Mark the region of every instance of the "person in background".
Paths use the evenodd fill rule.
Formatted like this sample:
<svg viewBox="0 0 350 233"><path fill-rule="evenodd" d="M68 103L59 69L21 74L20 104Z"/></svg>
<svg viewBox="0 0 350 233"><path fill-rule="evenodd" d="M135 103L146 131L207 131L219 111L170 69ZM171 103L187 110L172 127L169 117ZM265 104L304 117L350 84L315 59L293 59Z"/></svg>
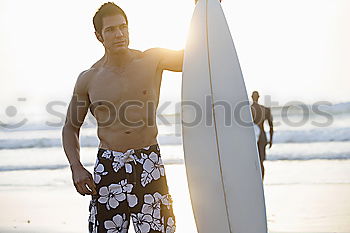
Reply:
<svg viewBox="0 0 350 233"><path fill-rule="evenodd" d="M261 169L262 175L262 179L264 179L264 174L265 172L263 163L266 157L266 145L269 144L269 148L273 147L272 146L273 138L273 120L271 112L271 109L262 105L261 106L258 102L259 98L259 94L256 90L252 94L253 104L252 102L251 108L252 116L254 124L256 124L260 130L258 139L257 144L260 160ZM270 137L269 141L267 141L266 132L265 134L264 127L264 123L267 119L269 126L270 130L270 134L269 132Z"/></svg>

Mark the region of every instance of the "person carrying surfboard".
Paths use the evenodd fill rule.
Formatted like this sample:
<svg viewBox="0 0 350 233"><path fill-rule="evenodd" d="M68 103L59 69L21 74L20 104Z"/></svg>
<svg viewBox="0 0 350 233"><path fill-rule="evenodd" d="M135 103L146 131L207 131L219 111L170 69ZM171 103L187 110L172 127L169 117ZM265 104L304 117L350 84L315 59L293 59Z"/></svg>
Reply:
<svg viewBox="0 0 350 233"><path fill-rule="evenodd" d="M258 101L259 97L259 93L257 91L253 91L252 96L253 102L251 106L251 110L254 124L258 126L260 131L257 143L260 160L261 169L262 175L263 180L264 178L264 174L265 172L263 163L266 157L266 145L269 144L269 148L273 147L272 146L273 132L273 120L270 108L264 106L259 104ZM264 123L267 119L269 126L269 133L270 137L269 141L267 141L266 132L265 134L264 127Z"/></svg>
<svg viewBox="0 0 350 233"><path fill-rule="evenodd" d="M104 56L89 69L81 73L78 77L68 109L65 124L62 131L62 137L64 150L69 161L74 185L79 194L93 196L90 204L89 231L94 233L117 232L127 232L131 218L137 232L175 232L175 218L173 212L171 197L169 193L164 169L157 140L156 110L158 103L163 70L181 72L183 63L183 50L179 51L157 48L153 48L143 52L129 48L128 20L123 10L112 2L107 2L100 7L93 18L96 38L101 42L105 50ZM97 132L100 143L93 175L81 164L80 157L79 131L89 109L97 122Z"/></svg>

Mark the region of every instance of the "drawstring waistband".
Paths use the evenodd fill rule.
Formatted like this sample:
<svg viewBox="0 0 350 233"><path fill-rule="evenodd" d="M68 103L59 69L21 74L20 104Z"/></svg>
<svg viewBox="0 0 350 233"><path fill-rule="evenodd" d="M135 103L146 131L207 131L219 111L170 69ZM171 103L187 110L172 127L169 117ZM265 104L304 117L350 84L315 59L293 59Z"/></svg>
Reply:
<svg viewBox="0 0 350 233"><path fill-rule="evenodd" d="M136 161L135 156L136 158L135 151L132 149L130 149L128 150L120 156L120 161L124 163L133 161L135 164L136 166Z"/></svg>

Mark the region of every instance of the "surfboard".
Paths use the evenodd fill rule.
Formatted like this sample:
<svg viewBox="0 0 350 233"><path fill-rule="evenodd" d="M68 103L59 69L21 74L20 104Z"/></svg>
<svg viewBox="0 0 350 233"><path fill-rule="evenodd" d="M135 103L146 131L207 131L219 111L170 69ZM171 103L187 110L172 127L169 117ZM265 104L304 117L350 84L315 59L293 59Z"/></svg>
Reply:
<svg viewBox="0 0 350 233"><path fill-rule="evenodd" d="M267 233L265 202L259 161L253 124L246 90L240 66L234 45L221 5L218 0L199 0L194 11L185 50L183 71L182 92L182 129L186 171L193 210L198 233Z"/></svg>

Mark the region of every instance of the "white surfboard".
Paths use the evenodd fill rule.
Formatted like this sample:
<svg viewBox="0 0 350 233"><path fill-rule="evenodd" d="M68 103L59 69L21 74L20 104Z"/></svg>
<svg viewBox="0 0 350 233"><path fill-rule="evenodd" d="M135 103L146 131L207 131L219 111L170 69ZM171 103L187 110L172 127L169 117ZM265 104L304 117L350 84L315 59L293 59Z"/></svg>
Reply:
<svg viewBox="0 0 350 233"><path fill-rule="evenodd" d="M191 24L190 31L185 50L182 90L182 127L186 169L193 210L197 227L199 233L267 233L265 205L261 174L254 130L245 86L238 59L232 39L221 5L218 0L199 0L195 8Z"/></svg>

